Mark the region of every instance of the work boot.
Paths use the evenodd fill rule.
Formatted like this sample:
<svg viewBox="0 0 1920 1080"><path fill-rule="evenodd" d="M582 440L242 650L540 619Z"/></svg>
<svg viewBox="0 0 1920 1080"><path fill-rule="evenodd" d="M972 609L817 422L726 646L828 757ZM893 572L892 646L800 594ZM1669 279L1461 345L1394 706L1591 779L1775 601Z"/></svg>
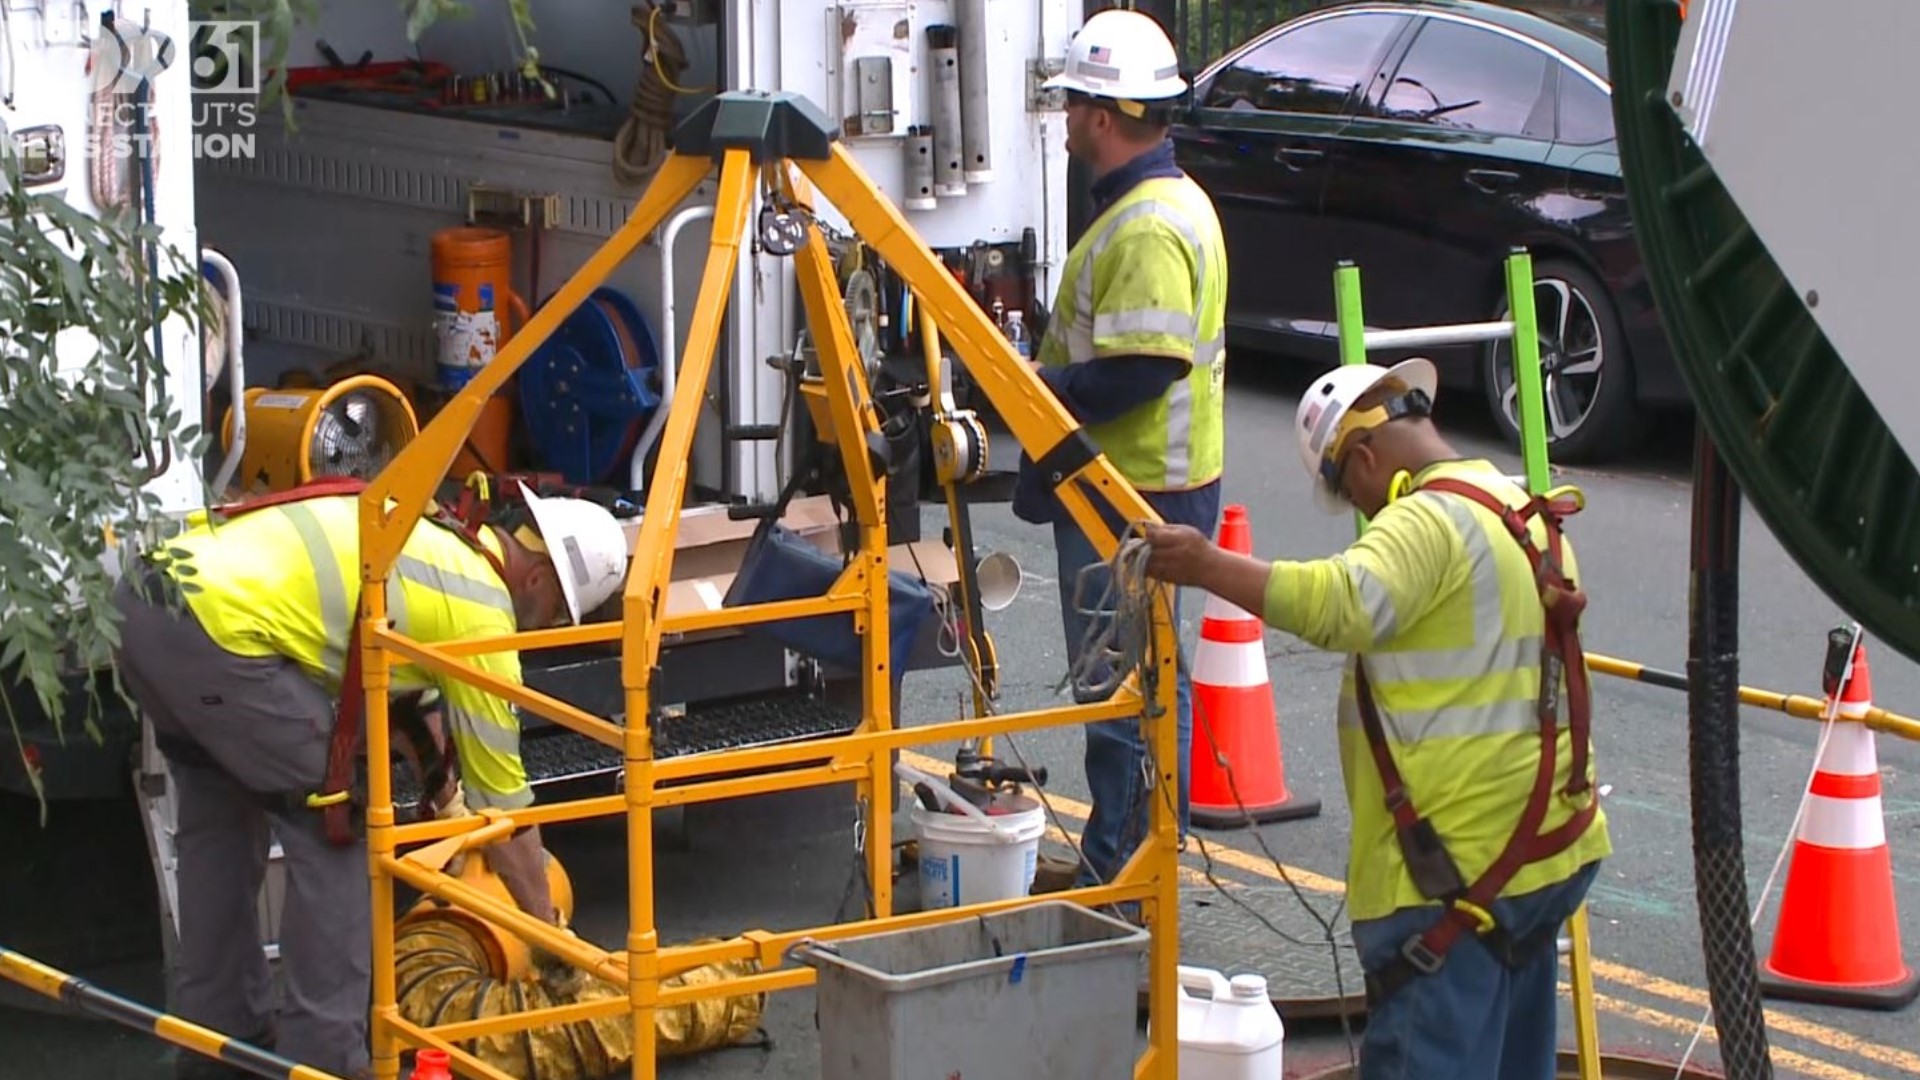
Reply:
<svg viewBox="0 0 1920 1080"><path fill-rule="evenodd" d="M1041 853L1037 858L1035 878L1030 894L1035 896L1069 890L1075 887L1080 867L1077 861Z"/></svg>

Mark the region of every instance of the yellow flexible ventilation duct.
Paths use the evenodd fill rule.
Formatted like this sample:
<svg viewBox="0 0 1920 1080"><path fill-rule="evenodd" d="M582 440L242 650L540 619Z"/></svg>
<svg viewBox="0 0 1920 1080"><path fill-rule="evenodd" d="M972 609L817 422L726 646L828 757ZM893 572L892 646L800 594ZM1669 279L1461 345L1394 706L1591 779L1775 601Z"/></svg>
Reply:
<svg viewBox="0 0 1920 1080"><path fill-rule="evenodd" d="M409 1021L426 1026L486 1018L557 1006L618 998L621 992L581 972L562 987L534 976L528 946L513 933L430 897L422 899L400 922L396 931L396 977L399 1012ZM601 1080L630 1070L633 1042L628 1017L616 1016L484 1037L466 1042L460 1047L501 1071L524 1080ZM766 994L749 994L701 1001L656 1011L656 1035L661 1058L684 1056L743 1043L759 1030ZM468 856L455 876L507 904L512 902L504 884L478 852ZM756 972L755 963L711 964L662 981L664 986L718 982ZM570 921L574 903L569 879L556 859L548 863L549 886L556 905Z"/></svg>

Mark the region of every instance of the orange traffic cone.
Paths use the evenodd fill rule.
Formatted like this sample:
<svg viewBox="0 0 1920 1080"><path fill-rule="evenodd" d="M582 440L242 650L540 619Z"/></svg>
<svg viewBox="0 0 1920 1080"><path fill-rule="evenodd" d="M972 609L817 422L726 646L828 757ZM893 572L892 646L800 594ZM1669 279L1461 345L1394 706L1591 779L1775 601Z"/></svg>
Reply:
<svg viewBox="0 0 1920 1080"><path fill-rule="evenodd" d="M1862 645L1855 650L1852 677L1842 690L1838 715L1820 757L1808 804L1800 821L1771 955L1761 966L1760 980L1763 996L1825 1004L1899 1010L1920 995L1920 980L1903 961L1888 842L1885 834L1874 732L1858 721L1867 712L1871 699L1870 673Z"/></svg>
<svg viewBox="0 0 1920 1080"><path fill-rule="evenodd" d="M1312 817L1320 813L1320 800L1297 797L1287 789L1274 699L1267 672L1263 625L1259 618L1216 596L1208 595L1191 676L1194 707L1194 738L1189 788L1191 822L1199 828L1221 829L1245 826L1249 820L1264 823ZM1225 507L1220 544L1227 550L1246 555L1252 554L1251 532L1245 505Z"/></svg>

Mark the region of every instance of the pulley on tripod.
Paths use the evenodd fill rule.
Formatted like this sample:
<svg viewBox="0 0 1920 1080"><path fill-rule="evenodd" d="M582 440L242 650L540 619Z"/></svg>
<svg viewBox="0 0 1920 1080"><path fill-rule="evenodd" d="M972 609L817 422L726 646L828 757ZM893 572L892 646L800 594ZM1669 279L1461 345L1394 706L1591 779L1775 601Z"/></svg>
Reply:
<svg viewBox="0 0 1920 1080"><path fill-rule="evenodd" d="M932 426L930 436L937 479L942 484L964 484L973 482L985 474L988 463L988 447L985 427L972 411L958 411Z"/></svg>

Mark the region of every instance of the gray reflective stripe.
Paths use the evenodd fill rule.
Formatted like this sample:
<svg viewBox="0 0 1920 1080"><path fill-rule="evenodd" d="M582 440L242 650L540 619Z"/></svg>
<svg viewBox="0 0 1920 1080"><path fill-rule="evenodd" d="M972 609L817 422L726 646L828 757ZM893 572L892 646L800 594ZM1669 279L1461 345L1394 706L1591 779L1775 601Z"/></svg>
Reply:
<svg viewBox="0 0 1920 1080"><path fill-rule="evenodd" d="M1365 567L1342 559L1368 617L1372 632L1372 640L1376 643L1390 639L1398 632L1398 615L1391 596L1383 582ZM1381 661L1397 660L1404 653L1382 653L1375 656L1375 662L1370 665L1370 673L1381 668ZM1374 678L1384 681L1398 681L1381 670Z"/></svg>
<svg viewBox="0 0 1920 1080"><path fill-rule="evenodd" d="M1192 379L1188 377L1174 382L1168 392L1168 413L1167 422L1168 438L1165 456L1165 485L1172 488L1186 487L1191 468Z"/></svg>
<svg viewBox="0 0 1920 1080"><path fill-rule="evenodd" d="M405 635L410 635L409 625L410 621L404 588L399 577L391 576L386 580L385 589L387 615L389 623L396 632Z"/></svg>
<svg viewBox="0 0 1920 1080"><path fill-rule="evenodd" d="M1095 313L1092 322L1092 333L1095 338L1124 334L1159 334L1181 338L1191 342L1197 339L1196 319L1193 314L1167 309L1138 309L1119 313Z"/></svg>
<svg viewBox="0 0 1920 1080"><path fill-rule="evenodd" d="M1173 488L1183 487L1190 483L1192 447L1193 372L1187 377L1173 383L1168 398L1168 443L1166 453L1166 486ZM1195 351L1194 364L1196 370L1212 367L1224 353L1224 332L1213 340L1198 346Z"/></svg>
<svg viewBox="0 0 1920 1080"><path fill-rule="evenodd" d="M455 736L465 737L492 751L511 756L518 756L521 733L517 725L510 728L494 724L460 707L450 707L448 711Z"/></svg>
<svg viewBox="0 0 1920 1080"><path fill-rule="evenodd" d="M531 786L524 784L518 791L503 795L496 795L485 792L471 785L463 784L464 800L470 809L479 810L491 809L503 811L517 810L530 805L535 801L535 794Z"/></svg>
<svg viewBox="0 0 1920 1080"><path fill-rule="evenodd" d="M519 761L520 731L517 725L511 728L494 725L466 710L449 704L448 711L450 730L456 744L456 752L468 757L473 757L471 748L459 744L472 743ZM485 792L474 784L470 775L463 786L467 803L471 808L510 810L521 808L534 802L534 794L530 785L524 784L516 791L502 794Z"/></svg>
<svg viewBox="0 0 1920 1080"><path fill-rule="evenodd" d="M1194 366L1199 368L1210 367L1224 356L1226 348L1225 333L1223 329L1213 338L1198 345L1195 350L1193 361Z"/></svg>
<svg viewBox="0 0 1920 1080"><path fill-rule="evenodd" d="M502 586L494 582L484 581L428 563L416 557L402 554L395 563L399 577L446 595L485 605L512 614L513 606L511 597Z"/></svg>
<svg viewBox="0 0 1920 1080"><path fill-rule="evenodd" d="M1537 634L1508 637L1495 543L1513 543L1506 535L1494 536L1464 500L1437 491L1414 494L1444 512L1462 539L1473 597L1472 643L1461 648L1370 653L1366 662L1376 693L1391 696L1393 686L1420 683L1430 684L1517 672L1526 673L1528 694L1502 701L1432 710L1382 709L1382 722L1390 740L1405 743L1430 738L1512 733L1538 729L1536 687L1544 636ZM1392 602L1376 578L1357 567L1351 568L1359 593L1375 624L1376 641L1388 639L1399 630ZM1357 711L1348 716L1348 702L1343 701L1340 722L1358 724ZM1568 717L1563 683L1559 712L1563 721Z"/></svg>
<svg viewBox="0 0 1920 1080"><path fill-rule="evenodd" d="M322 525L307 506L294 501L280 507L299 534L313 568L326 644L323 648L322 663L330 673L344 673L345 648L351 632L351 614L348 606L346 586L338 559Z"/></svg>
<svg viewBox="0 0 1920 1080"><path fill-rule="evenodd" d="M1113 215L1088 242L1085 254L1075 278L1075 315L1066 337L1070 362L1082 362L1092 359L1096 317L1092 312L1095 263L1123 225L1146 216L1158 216L1179 233L1195 254L1194 293L1197 311L1199 298L1203 295L1206 276L1206 258L1198 232L1177 208L1165 202L1147 198L1129 205Z"/></svg>
<svg viewBox="0 0 1920 1080"><path fill-rule="evenodd" d="M1436 710L1381 710L1382 725L1390 744L1409 744L1431 739L1537 732L1539 723L1534 698L1512 699L1481 705L1454 707ZM1339 726L1358 728L1360 724L1356 701L1349 695L1343 693L1338 710ZM1566 719L1565 696L1562 694L1560 714L1563 730Z"/></svg>

